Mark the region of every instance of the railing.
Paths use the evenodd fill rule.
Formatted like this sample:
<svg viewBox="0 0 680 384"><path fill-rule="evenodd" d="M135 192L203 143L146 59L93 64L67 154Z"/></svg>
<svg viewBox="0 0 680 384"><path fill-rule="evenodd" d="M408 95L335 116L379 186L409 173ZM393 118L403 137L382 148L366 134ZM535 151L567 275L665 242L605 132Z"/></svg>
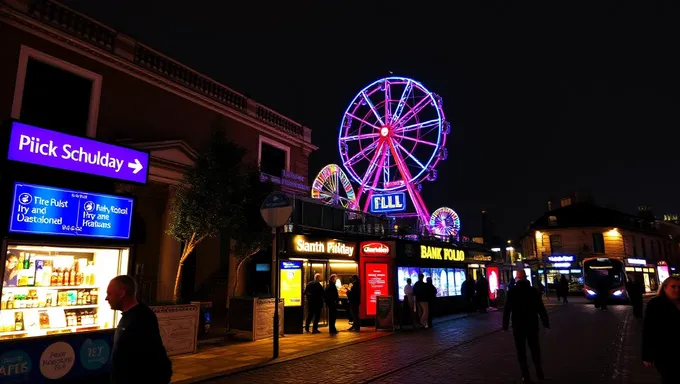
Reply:
<svg viewBox="0 0 680 384"><path fill-rule="evenodd" d="M362 212L354 211L330 206L305 198L296 197L293 204L294 208L290 223L287 229L292 232L294 227L323 230L328 231L351 234L359 234L373 236L384 237L390 235L390 220L384 216L378 216Z"/></svg>
<svg viewBox="0 0 680 384"><path fill-rule="evenodd" d="M305 135L305 127L298 123L268 108L176 61L138 42L132 41L133 52L124 44L116 48L116 40L131 41L131 39L102 24L63 5L49 0L12 0L14 8L40 21L58 28L64 32L135 63L165 78L215 101L227 107L248 115L264 123L285 133L305 140L310 141L309 135ZM120 52L128 49L126 55Z"/></svg>
<svg viewBox="0 0 680 384"><path fill-rule="evenodd" d="M44 22L52 25L70 34L78 37L112 53L117 32L61 5L47 0L37 0L29 3L28 11L29 15Z"/></svg>

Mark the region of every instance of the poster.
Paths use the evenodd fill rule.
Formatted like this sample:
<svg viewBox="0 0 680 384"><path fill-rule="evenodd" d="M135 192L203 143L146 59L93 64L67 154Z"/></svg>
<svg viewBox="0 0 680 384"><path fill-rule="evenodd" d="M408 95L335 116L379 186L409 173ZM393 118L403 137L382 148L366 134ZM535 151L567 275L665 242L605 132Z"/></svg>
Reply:
<svg viewBox="0 0 680 384"><path fill-rule="evenodd" d="M376 314L376 320L375 322L377 330L381 329L385 329L394 330L394 321L393 300L391 296L378 296L376 306L377 307Z"/></svg>
<svg viewBox="0 0 680 384"><path fill-rule="evenodd" d="M448 286L448 296L453 296L460 295L460 292L456 292L456 284L454 274L454 269L450 268L446 269L447 274Z"/></svg>
<svg viewBox="0 0 680 384"><path fill-rule="evenodd" d="M489 283L489 297L491 300L495 300L497 292L499 288L499 271L498 267L487 267L486 270L487 275L487 279Z"/></svg>
<svg viewBox="0 0 680 384"><path fill-rule="evenodd" d="M659 283L660 284L670 276L669 274L669 270L667 265L663 265L657 267Z"/></svg>
<svg viewBox="0 0 680 384"><path fill-rule="evenodd" d="M464 282L465 282L467 278L466 274L466 270L462 269L456 269L454 270L455 278L455 289L456 295L462 295L462 286Z"/></svg>
<svg viewBox="0 0 680 384"><path fill-rule="evenodd" d="M366 314L371 316L376 314L377 296L384 296L388 295L388 267L387 263L365 263L365 270L366 292Z"/></svg>
<svg viewBox="0 0 680 384"><path fill-rule="evenodd" d="M281 261L280 266L280 296L284 301L285 307L297 307L302 305L302 263L297 261Z"/></svg>

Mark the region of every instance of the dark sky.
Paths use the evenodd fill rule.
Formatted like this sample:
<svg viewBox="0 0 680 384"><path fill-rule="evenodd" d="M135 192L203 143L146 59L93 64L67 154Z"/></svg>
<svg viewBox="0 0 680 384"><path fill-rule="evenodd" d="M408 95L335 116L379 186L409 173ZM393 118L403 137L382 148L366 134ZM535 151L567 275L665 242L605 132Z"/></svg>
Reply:
<svg viewBox="0 0 680 384"><path fill-rule="evenodd" d="M655 213L678 212L678 145L680 121L678 30L672 26L679 15L672 2L613 2L409 1L348 1L344 0L171 2L155 0L72 0L65 3L221 81L232 88L312 128L314 143L321 148L311 157L310 176L327 163L338 162L337 137L341 116L356 93L371 82L392 73L416 79L443 97L445 113L453 128L447 144L449 159L439 165L438 181L424 184L423 195L430 211L446 204L460 214L464 234L479 235L481 209L490 210L501 235L508 238L518 235L526 224L544 212L548 196L559 196L576 189L588 188L599 202L632 213L639 204L653 205Z"/></svg>

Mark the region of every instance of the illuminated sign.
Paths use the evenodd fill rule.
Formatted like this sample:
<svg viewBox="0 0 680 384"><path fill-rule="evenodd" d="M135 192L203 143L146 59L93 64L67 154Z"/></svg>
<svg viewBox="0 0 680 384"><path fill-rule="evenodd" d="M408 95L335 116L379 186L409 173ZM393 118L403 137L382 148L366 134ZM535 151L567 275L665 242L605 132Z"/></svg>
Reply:
<svg viewBox="0 0 680 384"><path fill-rule="evenodd" d="M403 180L397 180L395 181L388 181L384 183L384 187L388 189L393 188L403 187L405 184Z"/></svg>
<svg viewBox="0 0 680 384"><path fill-rule="evenodd" d="M561 262L557 263L552 263L552 266L555 268L567 268L571 267L571 263L565 262Z"/></svg>
<svg viewBox="0 0 680 384"><path fill-rule="evenodd" d="M294 252L300 254L317 254L338 255L342 256L353 257L356 246L352 243L347 243L340 240L333 239L313 241L309 241L305 236L299 235L293 237L292 244Z"/></svg>
<svg viewBox="0 0 680 384"><path fill-rule="evenodd" d="M492 256L484 255L474 255L472 259L476 261L492 261Z"/></svg>
<svg viewBox="0 0 680 384"><path fill-rule="evenodd" d="M280 296L284 301L284 306L289 307L298 307L302 305L302 263L298 261L280 261Z"/></svg>
<svg viewBox="0 0 680 384"><path fill-rule="evenodd" d="M567 262L573 262L575 258L574 257L573 255L563 255L559 256L549 256L548 259L549 261L554 263Z"/></svg>
<svg viewBox="0 0 680 384"><path fill-rule="evenodd" d="M31 126L17 122L12 122L10 141L7 158L9 160L105 177L126 181L146 184L148 175L149 153L114 145Z"/></svg>
<svg viewBox="0 0 680 384"><path fill-rule="evenodd" d="M635 265L646 265L647 263L645 259L641 259L629 258L627 260L628 264Z"/></svg>
<svg viewBox="0 0 680 384"><path fill-rule="evenodd" d="M406 210L406 196L404 192L400 192L398 193L386 194L374 195L371 197L370 212L373 213L381 213L402 212Z"/></svg>
<svg viewBox="0 0 680 384"><path fill-rule="evenodd" d="M462 250L431 246L421 245L420 247L421 259L445 260L450 261L464 261L465 257L465 252Z"/></svg>
<svg viewBox="0 0 680 384"><path fill-rule="evenodd" d="M384 296L388 295L388 265L385 263L365 263L365 270L366 292L366 313L368 316L372 316L376 314L376 305L378 296Z"/></svg>
<svg viewBox="0 0 680 384"><path fill-rule="evenodd" d="M367 243L361 243L361 256L387 256L390 252L390 248L387 244L380 242L371 242Z"/></svg>
<svg viewBox="0 0 680 384"><path fill-rule="evenodd" d="M10 221L9 231L16 233L54 235L118 239L130 239L133 205L134 199L127 197L107 195L43 186L19 183L15 183L14 190L14 196Z"/></svg>
<svg viewBox="0 0 680 384"><path fill-rule="evenodd" d="M496 267L488 267L486 271L487 273L487 279L489 283L489 291L490 299L493 300L496 298L496 295L499 288L499 269Z"/></svg>

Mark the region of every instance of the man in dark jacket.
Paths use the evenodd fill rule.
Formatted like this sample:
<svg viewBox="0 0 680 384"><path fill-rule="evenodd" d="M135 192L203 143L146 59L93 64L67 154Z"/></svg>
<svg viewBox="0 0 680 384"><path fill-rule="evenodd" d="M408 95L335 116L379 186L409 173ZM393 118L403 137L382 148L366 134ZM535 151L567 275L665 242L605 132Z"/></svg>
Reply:
<svg viewBox="0 0 680 384"><path fill-rule="evenodd" d="M461 293L465 301L466 309L469 313L470 312L474 311L475 305L474 306L475 288L475 282L473 277L470 273L467 278L462 284Z"/></svg>
<svg viewBox="0 0 680 384"><path fill-rule="evenodd" d="M308 283L305 288L305 292L307 301L307 306L308 314L306 320L305 328L306 332L310 332L310 324L313 318L313 328L312 333L320 333L318 326L323 306L324 290L320 282L322 276L318 273L314 275L314 280Z"/></svg>
<svg viewBox="0 0 680 384"><path fill-rule="evenodd" d="M641 283L641 279L637 278L634 273L633 274L628 275L628 281L626 287L630 302L633 307L633 313L636 318L642 318L643 306L643 299L644 287Z"/></svg>
<svg viewBox="0 0 680 384"><path fill-rule="evenodd" d="M428 328L427 320L429 317L429 301L428 290L424 281L424 274L420 273L418 276L418 281L414 284L413 288L414 296L415 296L417 312L419 321L418 322L421 327Z"/></svg>
<svg viewBox="0 0 680 384"><path fill-rule="evenodd" d="M123 313L115 332L111 360L111 382L115 384L134 384L138 383L161 384L166 384L170 382L172 374L172 365L162 341L156 315L149 307L137 301L136 297L136 282L131 276L121 275L112 279L108 285L106 299L109 303L112 310L118 310Z"/></svg>
<svg viewBox="0 0 680 384"><path fill-rule="evenodd" d="M337 334L338 332L336 328L337 311L337 307L339 299L339 296L336 284L337 275L333 274L330 277L327 285L324 292L324 299L328 308L328 312L329 334Z"/></svg>
<svg viewBox="0 0 680 384"><path fill-rule="evenodd" d="M436 295L437 297L437 288L433 284L432 277L428 277L425 284L427 290L428 308L428 316L427 320L428 328L432 328L432 320L433 316L432 315L434 310Z"/></svg>
<svg viewBox="0 0 680 384"><path fill-rule="evenodd" d="M487 313L487 309L489 305L489 283L487 279L482 275L480 275L475 284L475 291L477 307L480 313Z"/></svg>
<svg viewBox="0 0 680 384"><path fill-rule="evenodd" d="M514 288L509 291L505 305L503 320L503 330L508 330L510 318L512 317L513 335L518 355L518 359L524 382L531 382L530 377L526 354L526 346L528 343L530 349L537 376L542 381L544 377L542 367L539 340L539 326L538 322L539 316L545 328L549 328L549 322L546 310L542 301L541 293L526 280L526 274L524 270L517 271L517 282Z"/></svg>
<svg viewBox="0 0 680 384"><path fill-rule="evenodd" d="M361 323L359 312L360 305L361 301L361 290L359 278L357 275L353 275L350 280L351 287L347 294L351 316L353 320L352 326L347 330L352 331L360 331Z"/></svg>

